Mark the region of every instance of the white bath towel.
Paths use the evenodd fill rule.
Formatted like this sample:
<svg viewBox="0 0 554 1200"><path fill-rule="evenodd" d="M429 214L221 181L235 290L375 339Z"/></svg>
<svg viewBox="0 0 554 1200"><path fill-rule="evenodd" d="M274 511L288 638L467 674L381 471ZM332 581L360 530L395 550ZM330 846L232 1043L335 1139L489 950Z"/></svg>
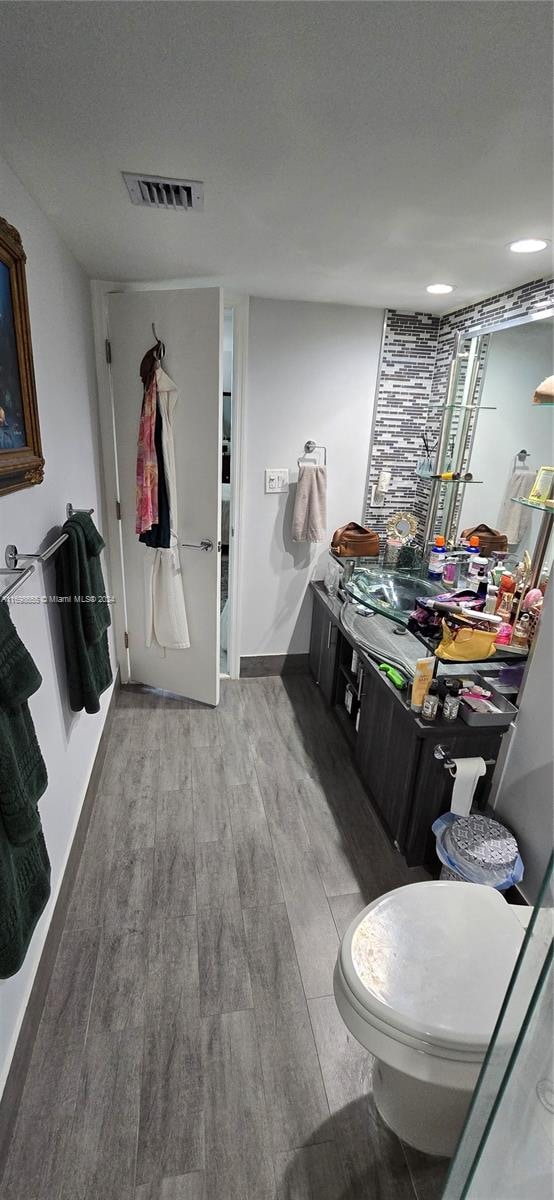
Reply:
<svg viewBox="0 0 554 1200"><path fill-rule="evenodd" d="M304 542L317 543L325 540L327 535L326 497L327 489L327 474L326 467L312 464L300 464L292 521L292 537L295 542Z"/></svg>
<svg viewBox="0 0 554 1200"><path fill-rule="evenodd" d="M512 503L512 497L528 497L534 480L534 473L529 470L519 469L514 471L508 481L500 509L497 526L501 533L505 533L509 546L516 546L528 536L531 523L531 511L524 506Z"/></svg>
<svg viewBox="0 0 554 1200"><path fill-rule="evenodd" d="M190 644L183 589L178 547L156 549L145 546L144 569L145 623L145 639L147 648L154 644L165 649L188 649Z"/></svg>

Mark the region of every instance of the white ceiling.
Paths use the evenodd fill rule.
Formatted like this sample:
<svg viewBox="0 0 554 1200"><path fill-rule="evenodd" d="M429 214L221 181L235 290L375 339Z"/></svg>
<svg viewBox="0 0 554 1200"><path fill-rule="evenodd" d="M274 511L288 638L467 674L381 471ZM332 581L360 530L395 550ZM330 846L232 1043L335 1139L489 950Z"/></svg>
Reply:
<svg viewBox="0 0 554 1200"><path fill-rule="evenodd" d="M517 256L506 251L508 241L527 235L551 237L552 185L552 6L546 2L470 0L300 3L106 3L91 0L78 3L1 3L0 62L1 150L91 276L114 280L208 278L260 295L445 311L520 282L551 273L551 255ZM204 180L205 212L185 214L132 208L120 173L121 169ZM433 280L456 284L454 296L430 298L424 286ZM17 225L17 212L2 214Z"/></svg>

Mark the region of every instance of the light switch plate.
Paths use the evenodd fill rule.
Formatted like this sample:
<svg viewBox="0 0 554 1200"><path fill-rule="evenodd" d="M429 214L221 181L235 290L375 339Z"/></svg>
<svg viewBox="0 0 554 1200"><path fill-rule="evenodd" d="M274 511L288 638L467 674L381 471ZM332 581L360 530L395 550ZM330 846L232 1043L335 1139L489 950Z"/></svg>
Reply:
<svg viewBox="0 0 554 1200"><path fill-rule="evenodd" d="M289 473L287 468L281 468L277 469L265 468L265 494L284 493L288 492L289 486Z"/></svg>

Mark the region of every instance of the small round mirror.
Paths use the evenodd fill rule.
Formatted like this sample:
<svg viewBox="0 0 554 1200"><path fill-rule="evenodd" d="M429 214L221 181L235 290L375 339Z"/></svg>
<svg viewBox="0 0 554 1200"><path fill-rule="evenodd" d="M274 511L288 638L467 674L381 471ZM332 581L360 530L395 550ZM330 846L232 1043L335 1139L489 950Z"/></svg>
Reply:
<svg viewBox="0 0 554 1200"><path fill-rule="evenodd" d="M390 538L397 538L404 543L414 537L417 529L417 523L414 515L405 511L392 513L387 523L387 532Z"/></svg>

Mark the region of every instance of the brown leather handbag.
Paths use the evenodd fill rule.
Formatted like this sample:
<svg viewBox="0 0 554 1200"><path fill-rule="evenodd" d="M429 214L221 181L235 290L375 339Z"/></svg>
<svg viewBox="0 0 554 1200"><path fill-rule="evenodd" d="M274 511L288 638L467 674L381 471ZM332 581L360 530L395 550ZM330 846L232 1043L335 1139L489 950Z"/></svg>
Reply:
<svg viewBox="0 0 554 1200"><path fill-rule="evenodd" d="M335 554L342 557L353 557L357 556L370 557L378 556L380 547L378 534L354 522L350 522L334 532L331 543L331 547Z"/></svg>
<svg viewBox="0 0 554 1200"><path fill-rule="evenodd" d="M474 527L466 529L462 531L461 538L468 541L471 536L477 536L479 539L479 548L483 553L485 557L489 556L493 551L506 552L508 548L507 536L499 531L491 528L486 523L482 523Z"/></svg>

